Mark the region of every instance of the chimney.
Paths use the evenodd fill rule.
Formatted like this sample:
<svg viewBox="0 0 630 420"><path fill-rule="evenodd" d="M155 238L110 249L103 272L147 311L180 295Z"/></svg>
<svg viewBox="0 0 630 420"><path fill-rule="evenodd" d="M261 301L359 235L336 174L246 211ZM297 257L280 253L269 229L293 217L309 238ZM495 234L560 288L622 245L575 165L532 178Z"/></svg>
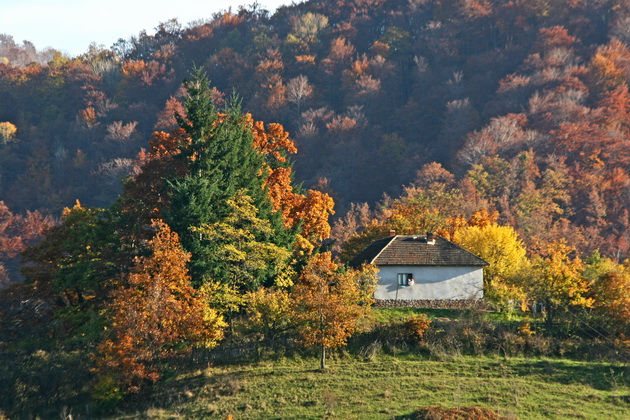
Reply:
<svg viewBox="0 0 630 420"><path fill-rule="evenodd" d="M392 230L389 231L389 237L393 237L396 236L396 231L392 229Z"/></svg>
<svg viewBox="0 0 630 420"><path fill-rule="evenodd" d="M434 245L436 241L435 242L435 237L432 232L427 232L426 236L427 242L427 244Z"/></svg>

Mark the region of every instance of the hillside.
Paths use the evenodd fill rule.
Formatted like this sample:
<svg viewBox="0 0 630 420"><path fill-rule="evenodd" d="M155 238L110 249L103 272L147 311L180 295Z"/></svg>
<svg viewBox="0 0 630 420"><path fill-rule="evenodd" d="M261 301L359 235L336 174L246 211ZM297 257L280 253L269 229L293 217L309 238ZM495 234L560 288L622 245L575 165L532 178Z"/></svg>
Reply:
<svg viewBox="0 0 630 420"><path fill-rule="evenodd" d="M41 351L28 357L17 369L0 371L1 379L10 380L19 377L23 391L14 398L13 406L0 396L0 403L6 414L37 413L44 418L55 418L59 416L89 417L101 410L100 418L125 419L171 419L175 418L250 419L284 418L291 419L335 418L354 419L428 419L445 417L412 415L421 408L438 406L465 411L471 406L497 412L501 417L470 417L494 419L599 418L623 419L630 409L627 363L608 360L584 360L575 354L578 342L573 339L555 341L541 336L506 335L502 340L506 347L489 350L474 349L474 339L488 340L477 330L467 337L458 330L435 328L427 338L419 342L405 340L390 334L373 341L365 341L370 333L354 341L349 347L332 354L328 370L324 372L315 369L319 361L309 353L293 348L285 353L264 348L263 352L242 357L229 356L234 348L216 354L200 351L173 364L163 379L147 391L132 397L115 409L88 399L87 373L79 369L63 375L63 369L76 355ZM596 353L606 348L606 342L585 343ZM556 346L570 353L563 358L553 357ZM396 329L393 322L382 331ZM519 338L529 342L518 344ZM526 355L519 352L527 348Z"/></svg>
<svg viewBox="0 0 630 420"><path fill-rule="evenodd" d="M506 419L585 418L624 418L629 410L626 398L627 385L615 378L623 375L622 367L594 362L518 358L503 360L481 357L462 357L452 360L427 360L410 355L394 357L379 357L374 360L364 361L346 357L336 360L330 372L323 374L310 368L308 359L283 359L276 361L263 361L253 364L220 366L180 374L158 390L159 400L150 401L112 418L180 418L196 417L224 419L231 415L235 418L270 418L304 419L327 418L362 419L428 419L449 417L412 416L420 407L439 406L465 409L470 406L483 407L497 412Z"/></svg>
<svg viewBox="0 0 630 420"><path fill-rule="evenodd" d="M77 198L90 205L107 205L113 199L120 176L130 172L133 159L152 131L172 128L170 114L176 98L181 97L180 84L193 64L206 68L220 100L236 89L249 112L263 121L283 123L301 149L297 158L298 178L313 186L321 178L327 178L340 203L378 200L384 191L396 195L423 163L437 161L461 174L484 154L505 154L533 148L544 162L550 154L568 154L560 132L553 138L561 123L589 123L579 116L599 110L605 98L623 100L611 94L628 80L626 2L607 1L588 2L421 1L330 1L313 1L279 9L272 17L263 10L243 8L238 13L218 15L202 26L183 27L175 21L162 23L153 37L144 33L106 49L95 47L74 60L57 54L47 65L0 64L0 121L12 122L18 129L15 139L3 139L0 194L12 209L57 211ZM482 129L507 131L491 144L473 152L466 134ZM518 139L519 129L527 133L527 142ZM569 168L577 163L575 156L567 156ZM510 121L509 114L522 115ZM610 166L625 162L605 162Z"/></svg>
<svg viewBox="0 0 630 420"><path fill-rule="evenodd" d="M67 406L105 414L137 405L144 395L156 397L168 382L209 377L211 392L222 393L221 373L205 370L207 362L224 356L228 384L242 380L235 354L246 354L252 362L272 357L320 355L320 372L326 372L326 357L412 357L408 368L432 366L433 358L536 356L607 361L578 367L592 382L546 373L532 377L551 397L511 410L506 394L530 386L513 378L539 370L535 364L508 367L491 360L477 372L510 370L500 402L488 388L471 385L472 394L487 393L487 400L465 399L508 414L546 414L536 404L557 407L569 399L555 384L576 385L575 394L614 415L628 406L616 389L628 390L618 363L630 356L630 80L630 3L624 0L571 1L491 0L313 0L267 13L255 4L183 28L175 19L159 25L154 36L144 32L107 48L95 46L75 59L0 37L0 377L11 385L0 398L0 415L34 416ZM450 241L488 262L474 284L484 301L457 301L479 308L464 320L430 319L420 312L386 326L369 321L376 283L395 289L433 280L407 270L388 279L372 264L352 268L343 264L375 240L388 235L427 235L422 247ZM164 409L228 415L227 404L244 404L238 399L220 399L217 409L173 405ZM321 413L322 405L307 394L307 406L283 405L287 412ZM419 407L407 401L401 414L390 404L387 415L407 414ZM555 362L550 370L570 371L571 362ZM275 379L292 383L305 377L288 373ZM553 412L577 417L581 405ZM355 404L340 412L352 416L359 408ZM254 367L244 376L265 376ZM396 371L397 360L387 363L386 371ZM259 394L264 404L276 397Z"/></svg>

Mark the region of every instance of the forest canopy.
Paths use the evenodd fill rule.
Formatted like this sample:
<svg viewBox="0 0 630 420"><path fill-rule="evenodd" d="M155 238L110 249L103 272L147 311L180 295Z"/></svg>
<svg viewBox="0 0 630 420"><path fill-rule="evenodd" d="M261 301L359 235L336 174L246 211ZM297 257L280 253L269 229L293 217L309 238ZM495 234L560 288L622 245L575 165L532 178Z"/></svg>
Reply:
<svg viewBox="0 0 630 420"><path fill-rule="evenodd" d="M157 218L168 222L192 257L189 266L196 287L216 278L231 278L241 291L292 277L287 255L305 258L330 237L330 248L345 261L389 228L404 232L433 230L451 239L464 241L460 229L486 229L487 224L512 228L530 258L545 255L551 243L569 242L576 256L585 259L597 252L617 263L625 261L630 250L628 139L630 135L630 63L628 2L609 0L592 2L331 0L281 7L273 15L256 5L214 15L211 19L184 26L173 20L159 24L154 35L143 32L108 48L94 45L78 57L36 51L30 43L16 44L8 34L0 40L0 197L3 203L1 282L20 279L18 255L61 216L63 223L46 231L72 250L75 245L63 230L66 222L106 237L113 235L109 219L128 227L132 250L144 239L142 229ZM257 263L236 269L225 262L243 260L232 244L244 242ZM109 273L117 264L99 266L100 256L83 268L89 272ZM190 85L190 68L208 75L202 86ZM113 237L90 252L107 252L119 238ZM332 231L327 218L333 214L333 198L337 209ZM78 199L82 206L60 215ZM203 146L205 139L214 139L211 148Z"/></svg>
<svg viewBox="0 0 630 420"><path fill-rule="evenodd" d="M0 78L0 197L13 212L38 211L56 216L78 198L87 207L108 207L120 192L120 180L138 173L138 159L153 131L168 131L177 126L174 113L181 112L186 72L195 65L203 69L212 82L212 100L221 107L234 89L240 95L243 109L262 120L281 123L297 146L292 175L307 188L323 189L335 198L339 216L350 210L352 203L377 203L385 193L395 198L404 192L402 186L412 184L421 166L436 161L460 180L467 177L472 192L499 213L499 221L513 226L526 237L561 230L585 253L597 249L621 261L628 254L627 187L628 88L628 5L625 1L605 0L593 2L459 1L332 0L281 7L272 15L258 6L245 7L185 26L173 20L159 24L154 35L143 32L108 48L94 45L77 58L35 51L30 44L17 45L8 34L2 38Z"/></svg>
<svg viewBox="0 0 630 420"><path fill-rule="evenodd" d="M0 35L0 342L17 360L26 354L68 354L94 401L114 405L168 375L172 360L237 339L274 348L287 342L321 350L321 368L329 351L344 345L359 329L369 311L376 274L373 268L350 269L343 265L373 241L389 234L436 234L461 245L489 261L484 286L487 305L505 313L542 302L548 334L561 315L587 316L621 342L629 332L630 292L630 3L623 0L570 1L490 0L312 0L267 12L256 3L184 26L174 19L109 47L93 45L79 57L68 57L54 50L37 51L31 43L16 44L10 35ZM419 316L406 324L421 341L431 322ZM523 338L534 334L527 323L518 328Z"/></svg>

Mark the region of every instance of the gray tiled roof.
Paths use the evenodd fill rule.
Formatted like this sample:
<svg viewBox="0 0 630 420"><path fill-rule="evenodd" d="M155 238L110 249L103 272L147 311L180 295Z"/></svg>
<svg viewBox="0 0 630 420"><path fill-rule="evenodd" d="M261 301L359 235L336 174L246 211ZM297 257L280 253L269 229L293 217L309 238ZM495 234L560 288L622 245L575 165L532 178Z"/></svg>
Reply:
<svg viewBox="0 0 630 420"><path fill-rule="evenodd" d="M396 236L380 239L374 242L350 261L350 266L357 267L364 263L372 263L383 266L390 265L440 266L485 266L489 264L484 260L459 246L437 235L432 235L435 240L434 244L427 243L427 235L396 235Z"/></svg>

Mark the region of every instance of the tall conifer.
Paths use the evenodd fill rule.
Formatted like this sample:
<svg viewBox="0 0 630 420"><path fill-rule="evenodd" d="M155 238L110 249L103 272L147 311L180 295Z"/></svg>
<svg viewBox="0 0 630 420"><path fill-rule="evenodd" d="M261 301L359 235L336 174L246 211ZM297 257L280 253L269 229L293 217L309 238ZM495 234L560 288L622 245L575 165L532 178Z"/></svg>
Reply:
<svg viewBox="0 0 630 420"><path fill-rule="evenodd" d="M182 153L177 157L184 160L189 169L185 176L169 180L170 208L166 215L168 223L180 235L183 246L192 253L191 272L194 284L199 285L210 279L221 281L227 272L226 261L222 261L217 252L217 244L198 232L193 232L191 228L223 222L230 213L228 200L233 199L238 191L245 191L258 211L259 218L270 221L271 232L257 232L259 242L268 242L289 248L295 235L284 228L280 214L274 212L264 184L266 174L264 163L266 158L253 147L253 135L241 110L239 100L234 97L220 113L212 102L208 78L197 68L189 81L183 82L188 94L184 103L185 116L177 115L178 124L187 134L189 143L180 145ZM257 282L264 283L271 280L272 272L261 275Z"/></svg>

